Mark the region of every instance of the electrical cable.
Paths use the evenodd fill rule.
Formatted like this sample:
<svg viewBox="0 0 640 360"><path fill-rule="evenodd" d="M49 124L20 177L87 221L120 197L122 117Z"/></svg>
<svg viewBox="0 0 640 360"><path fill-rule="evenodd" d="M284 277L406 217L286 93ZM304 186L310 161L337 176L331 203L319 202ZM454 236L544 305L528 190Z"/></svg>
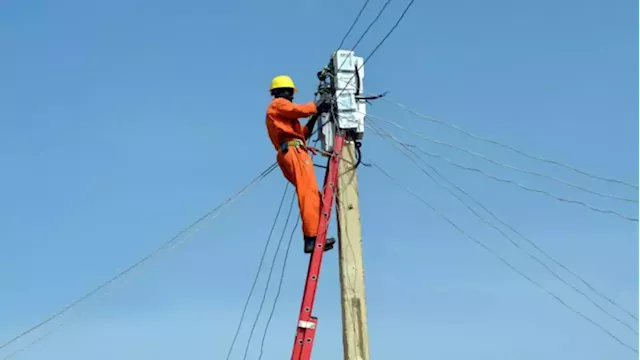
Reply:
<svg viewBox="0 0 640 360"><path fill-rule="evenodd" d="M58 327L44 334L33 341L29 343L25 346L20 348L12 353L4 357L3 360L8 360L23 352L52 335L59 330L63 325L64 327L64 323Z"/></svg>
<svg viewBox="0 0 640 360"><path fill-rule="evenodd" d="M340 49L346 40L348 36L354 28L358 21L360 17L366 8L370 0L366 0L360 10L350 27L346 33L343 37L342 40L337 48Z"/></svg>
<svg viewBox="0 0 640 360"><path fill-rule="evenodd" d="M546 269L549 273L576 292L582 296L607 315L636 334L638 336L638 331L630 325L605 309L589 296L555 272L551 267L534 255L520 246L518 243L498 227L479 214L467 203L459 196L449 188L435 178L409 155L405 151L407 151L423 162L433 172L458 191L465 195L493 217L498 218L494 214L477 200L461 188L441 174L440 172L410 149L410 146L406 145L391 134L381 129L376 129L372 127L375 133L384 139L389 140L393 146L407 157L429 178L438 185L444 189L455 198L478 218L497 231L514 246L525 253L533 260ZM406 149L404 151L396 145L398 144ZM386 133L382 135L379 130Z"/></svg>
<svg viewBox="0 0 640 360"><path fill-rule="evenodd" d="M353 76L346 83L350 83L353 79L357 73L370 59L390 36L396 29L402 21L415 1L416 0L411 0L407 5L396 22L379 43L375 47L364 60L362 65L355 72ZM309 138L315 134L318 130L331 121L330 117L325 123L321 121L314 131L309 135ZM369 26L371 27L373 24L380 16L388 4L389 0L383 7L372 23ZM333 96L334 101L341 95L344 90L344 88L337 96ZM341 65L340 67L337 69L341 69ZM328 75L332 75L330 72Z"/></svg>
<svg viewBox="0 0 640 360"><path fill-rule="evenodd" d="M347 84L351 82L358 72L370 59L378 50L396 29L402 21L413 4L416 0L411 0L407 5L402 13L396 22L383 38L374 48L364 60L362 65L358 68L347 82ZM342 93L346 89L342 89L340 93L335 97L336 99L340 97Z"/></svg>
<svg viewBox="0 0 640 360"><path fill-rule="evenodd" d="M402 185L391 175L376 163L371 163L375 167L394 183L430 208L433 212L444 220L460 233L487 251L494 256L516 273L532 283L545 292L552 296L562 305L597 327L602 331L607 334L613 339L622 345L638 354L638 350L623 341L601 325L578 310L568 304L558 297L545 287L521 271L516 268L508 261L497 252L490 248L484 243L468 233L457 224L427 201L408 187Z"/></svg>
<svg viewBox="0 0 640 360"><path fill-rule="evenodd" d="M298 216L297 220L291 232L284 258L281 272L277 290L265 327L261 341L260 349L260 353L258 359L261 360L264 353L264 349L266 338L268 334L269 327L277 305L281 291L284 279L286 267L288 262L288 258L290 251L291 245L295 234L300 222L300 216Z"/></svg>
<svg viewBox="0 0 640 360"><path fill-rule="evenodd" d="M492 139L481 137L463 129L457 125L427 116L410 109L404 105L394 101L384 98L383 100L391 103L411 113L416 116L432 122L447 126L461 133L470 137L508 149L526 157L536 160L548 163L565 168L589 177L613 183L619 184L636 189L636 190L640 188L636 185L623 181L599 176L557 161L540 157L532 154L527 153L524 151ZM628 199L617 199L629 201ZM638 202L637 200L633 200L633 202Z"/></svg>
<svg viewBox="0 0 640 360"><path fill-rule="evenodd" d="M372 27L379 19L384 12L388 5L390 4L391 0L387 0L384 4L383 6L374 19L375 20L372 20L351 49L351 51L354 51ZM340 71L347 60L347 58L345 58L339 66L336 72ZM337 48L339 49L342 45ZM363 9L361 10L364 10L364 6ZM366 2L365 5L366 7Z"/></svg>
<svg viewBox="0 0 640 360"><path fill-rule="evenodd" d="M376 17L371 21L369 25L361 35L352 48L352 51L354 51L362 40L363 40L366 35L372 27L379 19L384 12L386 8L390 3L393 0L387 0L384 4L380 11L378 13ZM340 66L339 69L341 68Z"/></svg>
<svg viewBox="0 0 640 360"><path fill-rule="evenodd" d="M264 290L257 314L251 328L250 334L244 351L243 360L246 360L250 346L251 341L260 316L262 312L263 307L265 303L274 268L277 258L279 252L285 236L287 226L291 217L292 212L294 208L296 198L296 194L294 193L290 204L289 209L278 244L274 255L272 260Z"/></svg>
<svg viewBox="0 0 640 360"><path fill-rule="evenodd" d="M232 203L239 197L245 193L248 189L261 181L265 178L277 167L277 163L274 163L257 176L251 181L237 192L228 198L222 203L202 216L182 230L176 235L142 258L116 275L53 314L35 325L27 329L0 345L0 350L6 347L57 318L114 282L145 263L156 256L162 251L168 248L185 233L210 217L215 213L211 220L218 216L223 208Z"/></svg>
<svg viewBox="0 0 640 360"><path fill-rule="evenodd" d="M477 204L486 212L497 221L527 242L552 262L575 277L584 285L592 291L615 307L624 312L637 321L639 317L617 303L602 292L597 289L578 274L550 255L545 251L535 242L524 235L493 213L461 188L459 188L422 159L421 159L425 164L433 169L433 171L450 184L451 184ZM406 143L401 141L388 132L384 131L395 141L403 146L414 148L422 152L427 156L440 157L440 155L432 154L427 152L423 149L413 144ZM372 128L375 133L381 136L386 136L379 133L380 128L376 129L374 126L368 125L366 126ZM451 165L457 165L451 161Z"/></svg>
<svg viewBox="0 0 640 360"><path fill-rule="evenodd" d="M543 190L531 188L514 181L513 180L503 179L485 172L478 169L465 167L466 170L476 171L497 181L512 184L526 191L537 193L553 198L558 201L582 206L590 210L601 213L614 215L626 220L634 222L638 222L638 218L630 217L622 214L614 210L604 209L591 205L582 201L569 199L565 198ZM419 133L410 130L392 121L376 117L368 114L367 117L371 119L385 122L395 126L414 135L422 138L431 142L447 146L462 151L475 155L475 152L462 148L437 140L431 139ZM446 158L439 156L437 156L444 159Z"/></svg>
<svg viewBox="0 0 640 360"><path fill-rule="evenodd" d="M241 329L244 318L254 291L258 281L271 240L272 236L280 214L289 188L289 182L286 182L286 184L275 216L266 241L253 282L243 308L237 328L229 348L226 358L226 360L230 359L234 346Z"/></svg>
<svg viewBox="0 0 640 360"><path fill-rule="evenodd" d="M637 199L626 198L607 194L592 190L552 176L520 168L499 162L480 154L464 149L458 149L467 152L484 160L505 168L527 174L547 179L561 183L570 187L599 196L611 199L628 202L639 203ZM418 116L422 116L432 121L449 125L449 124L443 121L428 117L418 114ZM417 114L413 110L407 109L407 111ZM393 102L391 103L404 107L403 105Z"/></svg>

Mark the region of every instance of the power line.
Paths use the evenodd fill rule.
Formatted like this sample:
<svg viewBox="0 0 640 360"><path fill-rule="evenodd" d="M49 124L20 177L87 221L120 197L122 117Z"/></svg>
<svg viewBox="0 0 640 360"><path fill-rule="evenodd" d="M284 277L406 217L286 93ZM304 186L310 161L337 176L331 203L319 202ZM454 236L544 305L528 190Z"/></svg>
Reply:
<svg viewBox="0 0 640 360"><path fill-rule="evenodd" d="M567 308L597 327L619 343L638 354L638 350L629 345L601 325L579 311L575 309L565 302L542 285L521 271L516 268L508 261L498 253L476 238L465 231L457 224L432 205L422 197L409 188L400 184L397 180L381 167L375 163L371 164L397 185L423 203L435 213L442 218L463 235L487 251L498 259L512 270L544 291L556 299L560 303Z"/></svg>
<svg viewBox="0 0 640 360"><path fill-rule="evenodd" d="M402 13L396 22L393 26L371 52L364 60L362 65L357 70L361 69L369 60L396 29L402 21L410 8L413 4L415 0L411 0L407 5ZM323 123L321 122L316 128L310 135L311 138L314 134L318 131L325 125L330 122L330 119ZM372 23L368 26L371 27L380 16L390 1L388 0L378 14ZM344 90L343 88L338 95L334 96L334 100L335 99L339 98ZM346 83L350 83L356 75L357 71L352 76ZM346 60L337 68L341 69ZM336 80L334 76L329 72L328 75Z"/></svg>
<svg viewBox="0 0 640 360"><path fill-rule="evenodd" d="M411 150L409 150L410 146L406 145L389 133L383 135L374 129L377 134L383 138L393 141L392 145L412 161L424 174L454 197L478 218L493 228L497 231L514 246L526 254L556 278L582 296L607 315L636 334L638 336L638 331L630 325L605 309L589 296L581 290L556 273L551 267L523 248L508 235L498 227L477 213L474 209L452 190L436 179L410 156L407 151L423 162L428 167L437 175L450 185L473 201L492 217L497 218L495 215L477 200L461 188L441 174L439 171ZM398 144L407 150L403 150L395 145Z"/></svg>
<svg viewBox="0 0 640 360"><path fill-rule="evenodd" d="M3 360L7 360L10 359L23 352L52 335L57 331L63 326L64 326L64 323L58 327L44 334L36 339L25 346L17 350L3 358Z"/></svg>
<svg viewBox="0 0 640 360"><path fill-rule="evenodd" d="M579 205L596 212L614 215L629 221L638 222L638 218L630 217L622 214L614 210L604 209L591 205L582 201L568 199L543 190L531 188L521 184L512 180L504 179L495 176L475 168L463 167L464 169L478 172L488 177L500 182L512 184L526 191L537 193L550 197L562 202ZM462 151L472 154L476 154L470 150L469 150L437 140L431 139L419 133L410 130L392 121L376 117L368 114L368 118L385 122L419 137L431 142L443 145ZM438 155L438 157L445 159L447 158Z"/></svg>
<svg viewBox="0 0 640 360"><path fill-rule="evenodd" d="M396 29L402 21L406 14L413 4L415 0L411 0L407 5L402 13L396 22L393 26L371 52L364 60L362 65L356 70L360 70L369 60ZM388 0L378 14L374 20L369 26L370 27L375 23L385 9L388 4L391 0ZM320 123L316 128L310 135L311 138L314 134L318 131L325 125L330 122L330 118L326 123ZM343 88L338 95L334 96L334 100L335 99L339 98L344 90ZM356 75L357 71L352 76L346 83L350 83ZM338 68L341 69L346 60L346 58ZM329 71L328 75L332 77L336 81L335 77Z"/></svg>
<svg viewBox="0 0 640 360"><path fill-rule="evenodd" d="M450 184L455 187L478 205L497 221L527 242L552 262L577 278L582 283L590 289L597 295L601 297L615 307L624 312L634 319L638 320L637 316L626 309L597 289L578 274L573 271L545 251L535 242L524 235L504 221L462 189L458 187L441 174L434 168L421 158L420 158L425 164L431 168L438 175ZM386 132L386 134L399 144L407 147L414 148L422 152L428 156L439 157L441 155L432 154L427 152L423 149L413 144L403 142L396 138L390 133ZM370 125L367 126L371 127L378 135L385 136L377 132L382 129L376 129Z"/></svg>
<svg viewBox="0 0 640 360"><path fill-rule="evenodd" d="M362 65L356 70L358 70L362 68L378 50L396 29L402 21L415 1L416 0L411 0L407 5L396 22L383 38L374 48L364 60ZM347 82L347 84L351 82L357 73L356 71L352 76ZM374 23L385 8L388 2L387 2L381 10L379 15L374 21ZM338 98L342 95L343 90L335 97Z"/></svg>
<svg viewBox="0 0 640 360"><path fill-rule="evenodd" d="M374 19L372 20L351 49L353 52L359 44L363 39L372 27L379 19L391 1L392 0L387 0ZM338 67L337 72L340 71L347 60L346 57ZM364 9L369 1L366 1L356 19L357 20ZM338 48L339 50L342 45L342 43ZM355 25L355 21L354 23L353 25Z"/></svg>
<svg viewBox="0 0 640 360"><path fill-rule="evenodd" d="M337 50L341 48L345 41L347 37L355 26L359 19L362 14L366 8L370 0L366 0L350 27L344 36ZM366 34L371 27L378 19L390 1L388 0L380 11L377 15L373 22L370 23L368 27L358 40L352 49L353 51L358 44ZM328 123L329 123L331 119L329 119L325 122L319 124L314 131L312 131L309 137L313 136L313 135ZM338 71L340 70L346 61L346 58L338 67ZM327 74L331 76L333 74L329 73ZM352 77L349 82L354 78Z"/></svg>
<svg viewBox="0 0 640 360"><path fill-rule="evenodd" d="M338 49L340 49L353 29L357 23L360 17L366 8L370 0L366 0L360 10L350 27L343 37L343 38L338 47Z"/></svg>
<svg viewBox="0 0 640 360"><path fill-rule="evenodd" d="M364 61L361 67L371 58L384 43L396 29L402 21L410 8L413 4L415 0L411 0L407 5L402 13L396 22L383 38L376 46L367 57ZM351 81L350 79L349 82Z"/></svg>
<svg viewBox="0 0 640 360"><path fill-rule="evenodd" d="M289 182L286 182L285 188L270 230L262 253L258 268L255 275L253 282L243 308L239 322L227 354L226 359L229 360L234 346L241 329L242 324L250 301L254 291L266 256L276 224L283 206L285 198L289 188Z"/></svg>
<svg viewBox="0 0 640 360"><path fill-rule="evenodd" d="M356 49L360 42L361 42L372 27L379 19L384 12L387 6L390 4L391 0L387 0L384 4L380 11L378 13L374 20L370 22L370 23L363 33L361 35L352 48L352 51ZM341 69L342 65L338 68Z"/></svg>
<svg viewBox="0 0 640 360"><path fill-rule="evenodd" d="M469 150L459 148L458 150L464 151L481 158L484 160L505 168L523 173L547 179L558 182L573 188L599 196L611 199L628 202L639 203L637 199L616 196L592 190L552 176L529 170L523 169L494 160L483 155ZM443 121L428 117L427 118L435 122L449 124ZM392 102L394 104L398 103ZM412 110L407 110L412 112Z"/></svg>
<svg viewBox="0 0 640 360"><path fill-rule="evenodd" d="M282 285L284 280L285 272L292 242L300 221L300 217L298 216L297 220L291 232L284 258L281 272L277 290L267 321L265 327L261 341L260 352L258 360L262 359L264 351L264 347L270 324L276 308L279 298L281 291Z"/></svg>
<svg viewBox="0 0 640 360"><path fill-rule="evenodd" d="M246 360L250 346L250 343L252 338L264 305L266 299L274 268L277 258L279 252L285 236L287 226L291 217L292 211L293 211L296 198L296 194L294 193L291 201L289 209L275 253L272 260L267 279L262 299L260 303L259 308L252 326L245 350L243 360Z"/></svg>
<svg viewBox="0 0 640 360"><path fill-rule="evenodd" d="M524 152L524 151L492 139L481 137L463 129L457 125L424 115L410 109L404 105L394 101L384 98L383 100L391 103L419 117L429 121L444 125L475 139L479 140L499 146L515 152L526 157L536 160L548 163L565 168L589 177L613 183L619 184L636 189L640 189L638 186L624 181L599 176L554 160L544 158Z"/></svg>
<svg viewBox="0 0 640 360"><path fill-rule="evenodd" d="M263 180L266 177L278 166L275 162L241 189L219 205L205 214L182 230L175 236L164 243L159 247L133 264L110 279L58 311L49 317L35 325L27 329L1 345L0 350L57 318L82 302L100 291L104 288L135 269L142 265L162 251L168 248L178 239L184 234L202 222L206 220L215 213L212 219L218 216L220 211L226 206L232 203L239 197L245 193L249 188Z"/></svg>

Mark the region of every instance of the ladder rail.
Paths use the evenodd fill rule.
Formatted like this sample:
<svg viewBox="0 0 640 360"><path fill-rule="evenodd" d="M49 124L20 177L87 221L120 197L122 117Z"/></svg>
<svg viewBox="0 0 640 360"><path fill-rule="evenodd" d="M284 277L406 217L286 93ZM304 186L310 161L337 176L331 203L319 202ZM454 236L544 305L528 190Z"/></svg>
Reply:
<svg viewBox="0 0 640 360"><path fill-rule="evenodd" d="M333 151L332 155L329 159L324 181L321 209L321 214L315 246L310 258L303 296L297 326L296 336L294 342L292 360L310 360L317 326L317 318L312 315L322 262L331 214L335 197L337 190L337 186L339 167L339 163L345 139L343 134L338 131L334 138Z"/></svg>

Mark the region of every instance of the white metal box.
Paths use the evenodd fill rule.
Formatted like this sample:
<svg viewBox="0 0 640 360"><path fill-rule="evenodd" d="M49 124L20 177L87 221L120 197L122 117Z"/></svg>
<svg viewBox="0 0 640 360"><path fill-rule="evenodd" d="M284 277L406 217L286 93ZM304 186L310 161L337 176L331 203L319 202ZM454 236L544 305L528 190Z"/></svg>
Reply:
<svg viewBox="0 0 640 360"><path fill-rule="evenodd" d="M337 50L333 57L334 71L332 75L333 83L335 88L336 106L336 126L341 129L355 131L357 138L362 138L364 131L364 122L366 115L366 101L357 99L363 94L364 64L364 58L355 56L354 52L350 50ZM332 151L333 148L334 124L327 122L329 118L329 114L324 114L321 118L320 124L324 124L319 135L324 151Z"/></svg>

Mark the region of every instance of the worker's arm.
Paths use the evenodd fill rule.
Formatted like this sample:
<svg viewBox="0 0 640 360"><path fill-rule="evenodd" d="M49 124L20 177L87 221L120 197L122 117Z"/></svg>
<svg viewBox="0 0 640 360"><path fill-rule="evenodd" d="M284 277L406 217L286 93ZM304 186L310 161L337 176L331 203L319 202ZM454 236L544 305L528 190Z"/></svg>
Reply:
<svg viewBox="0 0 640 360"><path fill-rule="evenodd" d="M320 97L315 103L317 111L315 115L311 117L305 126L303 132L305 139L307 139L311 136L314 127L318 119L323 113L331 108L331 99L325 94Z"/></svg>
<svg viewBox="0 0 640 360"><path fill-rule="evenodd" d="M304 118L313 115L317 113L317 108L314 102L310 102L305 104L295 104L285 99L278 99L273 102L273 107L279 115L285 118L294 119Z"/></svg>
<svg viewBox="0 0 640 360"><path fill-rule="evenodd" d="M321 114L316 114L312 116L303 129L303 133L306 140L307 139L312 135L313 129L317 121Z"/></svg>

